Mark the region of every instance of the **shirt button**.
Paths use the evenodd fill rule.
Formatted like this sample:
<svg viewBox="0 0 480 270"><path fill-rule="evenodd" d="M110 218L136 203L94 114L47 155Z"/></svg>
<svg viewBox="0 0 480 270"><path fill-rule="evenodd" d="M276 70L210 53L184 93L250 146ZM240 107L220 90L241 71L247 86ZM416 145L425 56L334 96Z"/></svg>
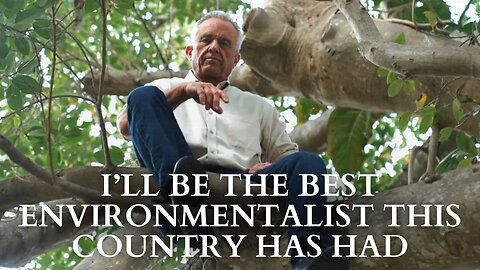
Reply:
<svg viewBox="0 0 480 270"><path fill-rule="evenodd" d="M211 133L209 134L213 134L214 133L213 130L208 131Z"/></svg>
<svg viewBox="0 0 480 270"><path fill-rule="evenodd" d="M213 112L209 111L209 115L213 115Z"/></svg>

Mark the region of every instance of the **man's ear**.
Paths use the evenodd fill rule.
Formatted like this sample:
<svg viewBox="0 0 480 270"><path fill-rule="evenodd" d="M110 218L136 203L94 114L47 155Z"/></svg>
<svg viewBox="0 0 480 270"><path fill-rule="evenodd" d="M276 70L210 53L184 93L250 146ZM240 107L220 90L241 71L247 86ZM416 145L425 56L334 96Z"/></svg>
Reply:
<svg viewBox="0 0 480 270"><path fill-rule="evenodd" d="M185 49L185 53L187 57L188 60L191 60L193 48L191 45L188 45Z"/></svg>
<svg viewBox="0 0 480 270"><path fill-rule="evenodd" d="M238 53L236 53L234 57L234 62L236 65L239 61L241 57L242 56Z"/></svg>

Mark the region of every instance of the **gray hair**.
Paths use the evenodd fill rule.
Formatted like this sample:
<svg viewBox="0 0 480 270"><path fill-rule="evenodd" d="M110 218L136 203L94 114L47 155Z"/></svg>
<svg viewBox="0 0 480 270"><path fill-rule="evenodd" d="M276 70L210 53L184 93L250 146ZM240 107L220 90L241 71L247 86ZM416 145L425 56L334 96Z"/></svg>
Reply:
<svg viewBox="0 0 480 270"><path fill-rule="evenodd" d="M192 44L195 40L195 39L199 26L204 22L209 19L215 18L223 21L231 23L231 24L235 29L237 33L237 38L236 51L239 52L240 50L243 38L243 34L240 27L239 26L228 14L222 11L216 10L208 13L201 17L196 23L192 32Z"/></svg>

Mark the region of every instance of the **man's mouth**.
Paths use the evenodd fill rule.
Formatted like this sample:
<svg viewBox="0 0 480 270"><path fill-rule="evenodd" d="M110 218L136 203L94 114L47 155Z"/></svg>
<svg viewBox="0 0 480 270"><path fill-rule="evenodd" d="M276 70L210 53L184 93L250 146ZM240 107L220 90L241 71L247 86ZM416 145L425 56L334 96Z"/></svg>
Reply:
<svg viewBox="0 0 480 270"><path fill-rule="evenodd" d="M203 61L209 61L207 60L219 62L220 64L221 60L220 59L212 57L207 57L203 59L205 60Z"/></svg>

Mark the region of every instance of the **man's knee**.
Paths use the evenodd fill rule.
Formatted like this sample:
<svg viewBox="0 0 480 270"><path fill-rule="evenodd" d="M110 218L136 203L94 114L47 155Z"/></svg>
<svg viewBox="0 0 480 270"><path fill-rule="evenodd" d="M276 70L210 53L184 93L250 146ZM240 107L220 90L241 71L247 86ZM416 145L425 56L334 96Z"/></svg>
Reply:
<svg viewBox="0 0 480 270"><path fill-rule="evenodd" d="M313 169L321 171L322 173L326 173L326 168L323 160L319 155L312 153L300 151L290 155L291 159L299 166L309 171ZM307 171L304 172L307 173Z"/></svg>
<svg viewBox="0 0 480 270"><path fill-rule="evenodd" d="M152 86L142 86L133 90L128 96L128 104L140 104L144 105L149 103L150 102L154 102L163 101L167 100L165 98L165 94L156 87Z"/></svg>

